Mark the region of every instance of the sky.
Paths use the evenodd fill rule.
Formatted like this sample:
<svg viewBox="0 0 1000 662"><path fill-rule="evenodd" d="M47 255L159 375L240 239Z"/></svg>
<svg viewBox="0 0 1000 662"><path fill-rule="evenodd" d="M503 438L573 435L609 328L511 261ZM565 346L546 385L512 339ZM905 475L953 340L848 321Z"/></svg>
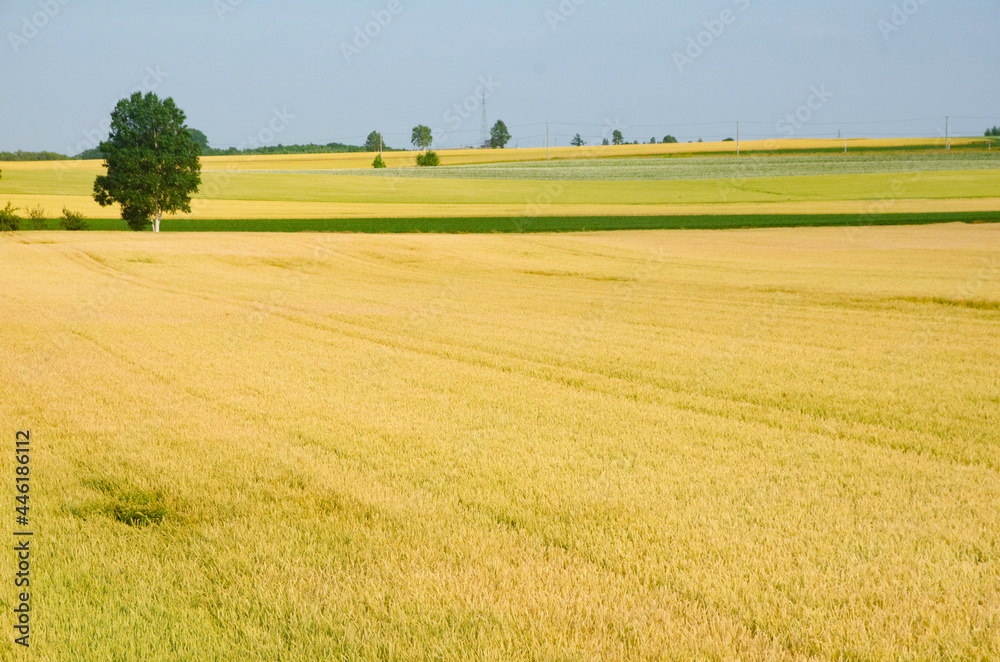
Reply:
<svg viewBox="0 0 1000 662"><path fill-rule="evenodd" d="M411 128L420 123L433 128L435 148L463 147L479 143L485 97L489 124L503 119L513 137L512 146L545 146L547 126L550 143L566 145L576 132L592 144L620 129L627 140L717 140L735 135L739 120L741 138L937 136L947 128L952 135L979 135L1000 122L1000 17L995 0L715 0L700 2L661 0L511 0L480 2L449 0L151 0L0 0L0 150L54 151L74 155L106 138L109 116L117 101L138 90L172 98L186 112L189 126L205 131L212 147L338 142L361 145L370 131L381 131L390 147L410 148Z"/></svg>

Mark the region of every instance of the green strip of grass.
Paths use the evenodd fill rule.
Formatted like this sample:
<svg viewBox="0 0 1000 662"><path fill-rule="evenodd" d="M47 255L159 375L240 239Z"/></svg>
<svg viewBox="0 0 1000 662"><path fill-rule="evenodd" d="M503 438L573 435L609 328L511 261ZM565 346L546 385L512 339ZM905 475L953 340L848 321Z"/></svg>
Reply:
<svg viewBox="0 0 1000 662"><path fill-rule="evenodd" d="M962 212L961 213L822 215L787 214L769 215L629 216L475 218L306 219L214 220L165 219L162 227L165 232L341 232L364 233L511 233L566 232L655 229L728 229L749 228L914 225L957 222L968 223L1000 223L1000 212ZM96 219L88 221L89 229L96 231L126 230L124 222L119 220Z"/></svg>

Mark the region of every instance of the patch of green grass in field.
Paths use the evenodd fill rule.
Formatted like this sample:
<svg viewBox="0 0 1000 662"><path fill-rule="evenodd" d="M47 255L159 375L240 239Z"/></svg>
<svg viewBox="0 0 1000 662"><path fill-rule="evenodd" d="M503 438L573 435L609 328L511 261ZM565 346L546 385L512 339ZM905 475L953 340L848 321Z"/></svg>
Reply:
<svg viewBox="0 0 1000 662"><path fill-rule="evenodd" d="M1000 212L962 212L956 213L900 214L813 214L662 216L519 217L507 218L381 218L359 219L315 219L217 220L167 219L162 226L165 232L311 232L392 233L445 233L456 234L566 232L654 229L722 229L755 228L917 225L957 222L968 223L1000 223ZM126 230L122 220L95 219L87 221L91 230L102 231Z"/></svg>

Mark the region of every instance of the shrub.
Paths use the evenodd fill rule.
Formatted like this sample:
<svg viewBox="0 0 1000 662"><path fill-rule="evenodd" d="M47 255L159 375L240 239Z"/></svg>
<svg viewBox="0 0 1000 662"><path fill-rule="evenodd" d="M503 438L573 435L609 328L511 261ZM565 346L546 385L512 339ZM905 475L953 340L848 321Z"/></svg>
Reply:
<svg viewBox="0 0 1000 662"><path fill-rule="evenodd" d="M82 214L71 211L64 207L61 222L63 229L69 231L80 231L87 230L88 226L84 219Z"/></svg>
<svg viewBox="0 0 1000 662"><path fill-rule="evenodd" d="M423 154L418 154L417 159L417 165L420 166L431 167L440 165L440 160L438 154L433 151L428 151Z"/></svg>
<svg viewBox="0 0 1000 662"><path fill-rule="evenodd" d="M383 159L381 154L376 156L372 166L376 169L386 168L387 167Z"/></svg>
<svg viewBox="0 0 1000 662"><path fill-rule="evenodd" d="M38 206L28 209L28 216L32 223L32 229L38 231L48 229L48 223L45 214L45 209L39 205Z"/></svg>
<svg viewBox="0 0 1000 662"><path fill-rule="evenodd" d="M21 220L16 214L17 208L14 208L9 201L5 209L0 209L0 232L7 231L16 231L20 230Z"/></svg>

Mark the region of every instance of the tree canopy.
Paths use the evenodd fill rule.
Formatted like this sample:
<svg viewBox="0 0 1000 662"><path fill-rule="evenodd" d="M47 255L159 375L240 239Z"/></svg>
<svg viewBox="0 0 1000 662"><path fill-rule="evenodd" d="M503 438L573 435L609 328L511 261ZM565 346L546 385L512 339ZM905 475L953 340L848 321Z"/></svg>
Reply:
<svg viewBox="0 0 1000 662"><path fill-rule="evenodd" d="M665 136L662 142L665 144L671 144L676 143L678 142L677 138L671 135L666 135L668 136Z"/></svg>
<svg viewBox="0 0 1000 662"><path fill-rule="evenodd" d="M614 145L622 145L624 142L624 138L622 133L619 129L615 129L612 135L612 140Z"/></svg>
<svg viewBox="0 0 1000 662"><path fill-rule="evenodd" d="M419 149L424 150L428 149L432 145L433 141L432 132L430 128L424 125L419 125L413 128L411 140L412 144Z"/></svg>
<svg viewBox="0 0 1000 662"><path fill-rule="evenodd" d="M207 136L201 131L197 129L189 129L192 139L200 145L202 149L202 153L209 148L209 142Z"/></svg>
<svg viewBox="0 0 1000 662"><path fill-rule="evenodd" d="M366 152L381 152L384 147L384 138L378 131L372 131L368 136L365 143L364 148Z"/></svg>
<svg viewBox="0 0 1000 662"><path fill-rule="evenodd" d="M503 149L507 143L511 140L511 136L505 124L502 120L498 120L490 131L490 135L489 146L494 149Z"/></svg>
<svg viewBox="0 0 1000 662"><path fill-rule="evenodd" d="M170 97L162 101L153 93L142 94L138 92L120 101L113 112L109 139L98 146L104 157L107 174L96 177L94 185L94 198L102 207L120 203L122 217L133 230L143 230L151 226L158 233L163 213L190 212L191 195L198 190L200 183L200 146L184 123L186 116Z"/></svg>
<svg viewBox="0 0 1000 662"><path fill-rule="evenodd" d="M585 141L582 137L580 133L577 133L571 141L571 145L579 147L586 145Z"/></svg>

